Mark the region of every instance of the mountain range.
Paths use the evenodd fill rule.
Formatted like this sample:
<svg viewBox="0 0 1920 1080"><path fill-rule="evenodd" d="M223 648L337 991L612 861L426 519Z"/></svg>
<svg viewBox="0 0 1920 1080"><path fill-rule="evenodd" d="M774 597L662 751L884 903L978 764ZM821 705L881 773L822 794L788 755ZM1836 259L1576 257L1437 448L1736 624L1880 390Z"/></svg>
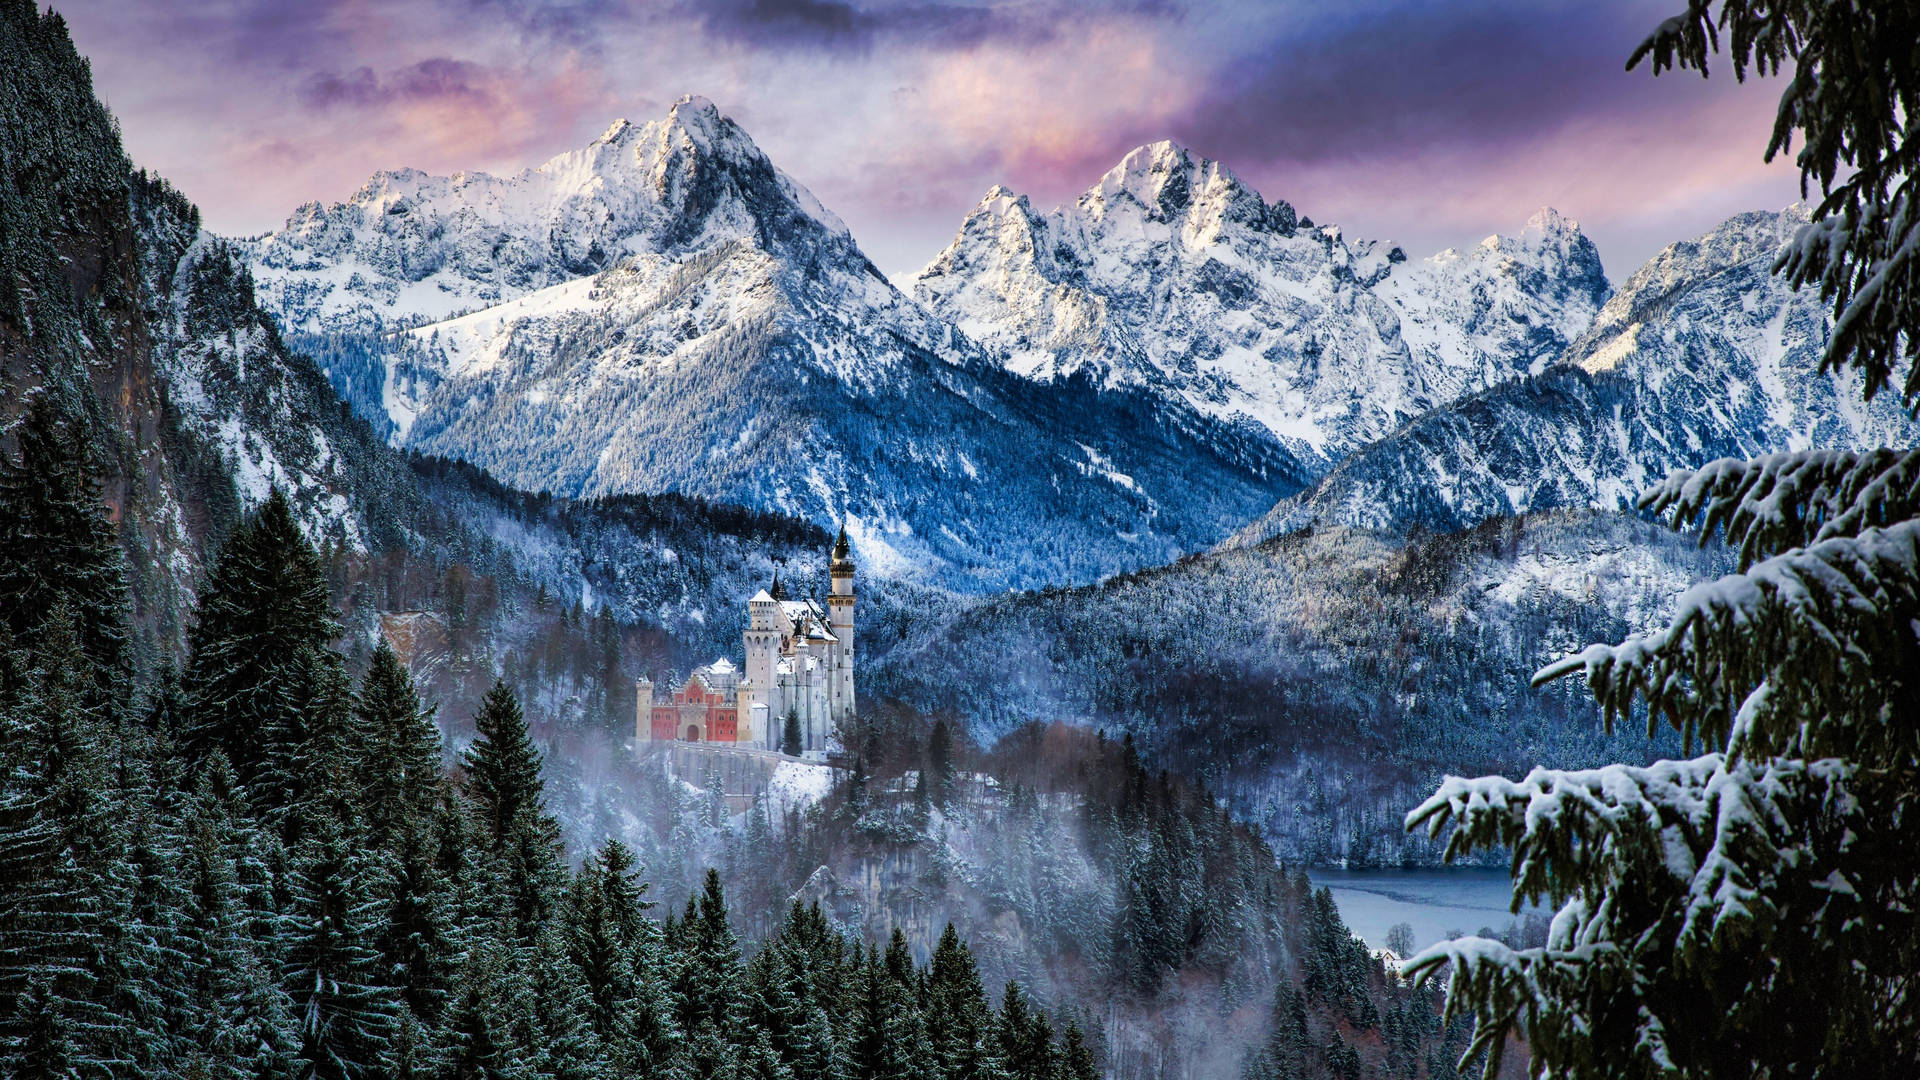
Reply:
<svg viewBox="0 0 1920 1080"><path fill-rule="evenodd" d="M239 242L267 311L325 367L337 391L395 445L477 463L514 487L580 496L675 490L845 526L873 570L968 592L1094 580L1304 519L1299 507L1359 469L1348 464L1533 380L1570 380L1559 361L1619 304L1592 243L1568 217L1542 209L1518 234L1416 260L1391 243L1354 240L1256 192L1224 166L1163 142L1134 150L1071 204L1045 213L1003 187L990 190L935 260L896 289L862 253L845 226L706 100L689 96L651 124L617 122L589 146L513 176L384 171L337 205L307 204L271 234ZM1355 494L1349 521L1383 528L1478 520L1485 499L1424 491ZM1665 275L1714 274L1733 249L1703 241ZM1780 376L1789 396L1821 396L1808 357L1790 350ZM1556 482L1553 495L1509 505L1611 504ZM1714 439L1691 441L1654 415L1655 441L1710 452ZM1785 437L1769 427L1749 441L1764 447ZM1437 497L1444 514L1413 506Z"/></svg>
<svg viewBox="0 0 1920 1080"><path fill-rule="evenodd" d="M1832 326L1824 303L1812 292L1795 292L1771 272L1775 259L1807 219L1804 208L1738 214L1697 239L1670 245L1632 275L1555 361L1532 374L1501 382L1422 415L1342 461L1308 491L1283 501L1229 542L1243 545L1320 522L1396 531L1416 526L1447 532L1490 518L1561 507L1631 510L1638 496L1673 470L1720 458L1815 447L1847 449L1911 444L1920 427L1892 393L1865 400L1859 375L1818 371Z"/></svg>
<svg viewBox="0 0 1920 1080"><path fill-rule="evenodd" d="M1135 389L1069 381L1045 388L1008 372L992 355L899 291L862 254L843 224L782 172L706 100L688 97L654 124L616 123L594 144L511 178L381 173L345 204L303 207L282 230L246 243L262 299L292 331L318 343L337 386L402 446L474 462L515 487L581 496L674 490L845 525L871 569L971 589L1035 585L1161 562L1216 541L1312 476L1271 440Z"/></svg>

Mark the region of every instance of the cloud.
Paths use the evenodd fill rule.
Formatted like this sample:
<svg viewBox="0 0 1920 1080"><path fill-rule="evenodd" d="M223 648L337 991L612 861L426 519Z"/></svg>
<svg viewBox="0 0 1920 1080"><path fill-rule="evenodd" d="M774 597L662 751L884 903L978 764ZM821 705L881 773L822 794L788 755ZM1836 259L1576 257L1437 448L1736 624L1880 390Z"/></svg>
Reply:
<svg viewBox="0 0 1920 1080"><path fill-rule="evenodd" d="M682 92L705 93L750 131L774 160L843 216L879 264L894 272L925 263L987 186L1002 182L1049 206L1090 185L1131 147L1169 136L1228 164L1267 193L1359 234L1451 242L1514 226L1543 201L1590 223L1639 214L1636 238L1685 224L1776 189L1758 162L1772 93L1728 79L1624 73L1624 58L1672 1L1350 0L1337 6L1305 0L965 0L145 0L57 0L94 65L95 81L122 119L131 153L200 199L212 227L242 233L269 227L305 199L340 199L379 168L516 170L583 144L617 115L646 121Z"/></svg>
<svg viewBox="0 0 1920 1080"><path fill-rule="evenodd" d="M379 108L402 102L461 101L477 105L492 105L498 100L487 84L498 80L495 75L478 64L446 57L434 57L399 68L381 79L365 65L346 72L322 71L310 75L300 86L299 99L310 108L325 109L342 106L365 109Z"/></svg>
<svg viewBox="0 0 1920 1080"><path fill-rule="evenodd" d="M702 28L710 35L757 47L801 47L839 52L865 53L881 41L938 49L969 48L993 39L1016 39L1035 44L1047 36L1048 27L993 8L929 3L861 5L843 0L719 0L700 5Z"/></svg>
<svg viewBox="0 0 1920 1080"><path fill-rule="evenodd" d="M1267 39L1227 64L1177 125L1184 140L1225 149L1247 161L1311 161L1391 156L1435 145L1500 146L1526 142L1594 114L1618 115L1671 107L1679 79L1663 79L1657 87L1645 73L1625 74L1624 59L1650 26L1631 6L1493 4L1421 6Z"/></svg>
<svg viewBox="0 0 1920 1080"><path fill-rule="evenodd" d="M760 48L802 48L834 53L866 54L879 45L943 52L972 49L999 42L1029 49L1058 44L1069 28L1127 19L1177 17L1182 9L1172 0L1117 0L1105 3L950 3L939 0L884 0L862 3L851 0L695 0L693 8L705 33L721 39Z"/></svg>

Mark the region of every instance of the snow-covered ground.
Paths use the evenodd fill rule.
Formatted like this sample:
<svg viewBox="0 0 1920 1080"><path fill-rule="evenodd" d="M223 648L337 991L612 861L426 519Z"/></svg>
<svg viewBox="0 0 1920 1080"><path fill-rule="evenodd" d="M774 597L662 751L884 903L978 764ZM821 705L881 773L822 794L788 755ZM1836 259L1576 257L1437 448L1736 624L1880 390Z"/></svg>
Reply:
<svg viewBox="0 0 1920 1080"><path fill-rule="evenodd" d="M785 761L778 765L769 781L767 792L767 808L770 815L777 817L791 811L803 809L823 799L831 788L832 770L827 765L809 762Z"/></svg>

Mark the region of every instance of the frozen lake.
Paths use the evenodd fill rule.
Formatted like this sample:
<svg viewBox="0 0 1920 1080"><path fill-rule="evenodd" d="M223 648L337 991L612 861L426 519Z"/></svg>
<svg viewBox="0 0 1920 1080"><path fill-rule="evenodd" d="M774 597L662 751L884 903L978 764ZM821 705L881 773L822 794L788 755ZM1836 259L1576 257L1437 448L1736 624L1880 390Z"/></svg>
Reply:
<svg viewBox="0 0 1920 1080"><path fill-rule="evenodd" d="M1510 878L1505 869L1451 868L1427 870L1308 870L1314 886L1329 888L1344 922L1373 948L1384 947L1389 928L1402 921L1412 925L1417 949L1446 938L1451 930L1472 936L1484 927L1499 932L1531 911L1550 914L1544 907L1523 908L1520 917L1509 912Z"/></svg>

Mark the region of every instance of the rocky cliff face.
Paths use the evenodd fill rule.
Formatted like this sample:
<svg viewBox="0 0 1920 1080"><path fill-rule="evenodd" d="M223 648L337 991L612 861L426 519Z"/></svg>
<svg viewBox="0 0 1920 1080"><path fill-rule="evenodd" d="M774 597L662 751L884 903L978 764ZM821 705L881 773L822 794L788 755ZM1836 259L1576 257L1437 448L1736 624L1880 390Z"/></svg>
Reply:
<svg viewBox="0 0 1920 1080"><path fill-rule="evenodd" d="M174 641L199 568L244 507L279 482L294 498L304 525L316 539L363 547L390 537L394 499L391 462L364 424L344 414L319 370L285 349L269 317L255 305L242 263L199 227L198 210L161 180L132 170L111 117L93 95L90 76L57 15L42 15L31 2L0 4L0 143L10 151L5 165L9 196L0 202L0 440L35 399L45 398L84 435L127 550L137 616L156 642Z"/></svg>
<svg viewBox="0 0 1920 1080"><path fill-rule="evenodd" d="M1857 375L1818 372L1831 322L1817 295L1793 291L1771 273L1772 260L1806 219L1801 211L1740 214L1695 240L1674 244L1636 271L1555 364L1436 409L1346 459L1309 492L1284 502L1236 537L1247 543L1319 521L1380 529L1459 528L1489 517L1557 507L1625 508L1672 469L1697 466L1716 458L1819 446L1843 449L1912 443L1920 429L1890 394L1865 403Z"/></svg>
<svg viewBox="0 0 1920 1080"><path fill-rule="evenodd" d="M1135 149L1072 204L1044 213L1003 187L991 190L964 222L957 237L912 282L916 298L1004 357L1009 369L1043 381L1084 374L1105 385L1138 387L1209 417L1262 431L1315 468L1321 469L1421 412L1544 363L1583 330L1610 291L1596 251L1573 222L1545 209L1515 238L1492 237L1469 252L1448 251L1418 263L1390 244L1348 240L1338 228L1314 226L1283 201L1268 202L1224 166L1164 142Z"/></svg>

